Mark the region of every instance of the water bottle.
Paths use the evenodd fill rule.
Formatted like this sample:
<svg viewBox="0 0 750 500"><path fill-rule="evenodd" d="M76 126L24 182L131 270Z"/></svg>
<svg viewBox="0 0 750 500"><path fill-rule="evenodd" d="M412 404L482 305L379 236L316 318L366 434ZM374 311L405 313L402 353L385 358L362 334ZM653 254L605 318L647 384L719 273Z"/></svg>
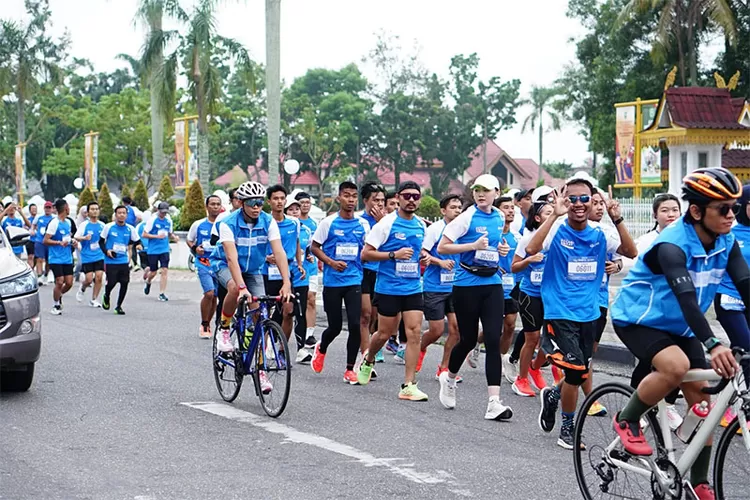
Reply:
<svg viewBox="0 0 750 500"><path fill-rule="evenodd" d="M688 411L680 427L676 431L677 437L682 441L688 445L700 428L709 413L709 404L705 401L692 406Z"/></svg>

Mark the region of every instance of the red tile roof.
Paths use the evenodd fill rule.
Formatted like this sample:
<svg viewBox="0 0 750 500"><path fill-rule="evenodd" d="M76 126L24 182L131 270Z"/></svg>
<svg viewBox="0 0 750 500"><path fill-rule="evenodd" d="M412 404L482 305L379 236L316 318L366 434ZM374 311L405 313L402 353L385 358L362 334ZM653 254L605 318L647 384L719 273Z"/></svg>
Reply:
<svg viewBox="0 0 750 500"><path fill-rule="evenodd" d="M673 87L666 90L666 104L673 124L686 128L735 130L747 128L738 123L738 114L735 110L729 90L725 89L702 87Z"/></svg>
<svg viewBox="0 0 750 500"><path fill-rule="evenodd" d="M528 189L536 187L538 178L539 166L533 159L515 159L516 163L522 171L523 175L520 184L523 189ZM543 169L542 171L542 175L545 185L552 186L558 186L564 184L565 180L555 178Z"/></svg>
<svg viewBox="0 0 750 500"><path fill-rule="evenodd" d="M471 156L471 163L466 171L466 175L471 179L474 179L484 173L484 156L483 145L479 145L474 151ZM504 153L503 149L498 146L495 141L490 139L487 143L487 159L488 167L492 167ZM533 179L537 179L535 175Z"/></svg>
<svg viewBox="0 0 750 500"><path fill-rule="evenodd" d="M726 168L750 168L750 149L734 149L728 150L724 149L722 153L722 166Z"/></svg>
<svg viewBox="0 0 750 500"><path fill-rule="evenodd" d="M735 111L735 116L736 114L737 119L739 119L740 114L743 110L745 105L745 99L743 98L733 98L732 101L732 105Z"/></svg>

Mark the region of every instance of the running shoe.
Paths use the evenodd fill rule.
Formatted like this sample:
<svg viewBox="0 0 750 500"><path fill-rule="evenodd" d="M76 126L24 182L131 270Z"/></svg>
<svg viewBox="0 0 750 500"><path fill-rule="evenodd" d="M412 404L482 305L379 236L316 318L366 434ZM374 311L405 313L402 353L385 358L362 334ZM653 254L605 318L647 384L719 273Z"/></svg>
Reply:
<svg viewBox="0 0 750 500"><path fill-rule="evenodd" d="M51 314L56 315L61 315L62 313L62 308L59 306L61 305L54 305L50 312Z"/></svg>
<svg viewBox="0 0 750 500"><path fill-rule="evenodd" d="M351 385L357 385L359 384L357 374L352 370L346 370L343 377L343 381Z"/></svg>
<svg viewBox="0 0 750 500"><path fill-rule="evenodd" d="M607 408L597 401L595 401L591 406L587 412L588 416L598 416L602 417L607 415Z"/></svg>
<svg viewBox="0 0 750 500"><path fill-rule="evenodd" d="M570 425L564 425L561 427L559 436L557 442L558 446L568 450L574 450L574 427L571 423Z"/></svg>
<svg viewBox="0 0 750 500"><path fill-rule="evenodd" d="M162 292L159 296L159 301L166 302L169 300L167 296L163 293Z"/></svg>
<svg viewBox="0 0 750 500"><path fill-rule="evenodd" d="M407 384L402 385L398 396L400 400L419 401L428 401L428 395L420 390L415 382L411 382Z"/></svg>
<svg viewBox="0 0 750 500"><path fill-rule="evenodd" d="M385 349L389 352L394 355L398 352L399 346L398 342L392 338L389 338L386 344Z"/></svg>
<svg viewBox="0 0 750 500"><path fill-rule="evenodd" d="M144 293L145 295L149 295L151 290L151 283L147 282L144 285Z"/></svg>
<svg viewBox="0 0 750 500"><path fill-rule="evenodd" d="M266 372L261 370L257 373L259 373L259 379L261 391L265 396L271 393L273 389L272 385L268 379Z"/></svg>
<svg viewBox="0 0 750 500"><path fill-rule="evenodd" d="M109 310L110 308L110 298L106 295L104 295L103 298L101 306L104 310Z"/></svg>
<svg viewBox="0 0 750 500"><path fill-rule="evenodd" d="M653 454L653 450L646 440L641 429L640 423L636 422L618 421L619 413L613 418L613 427L616 433L620 438L621 443L625 451L635 456L649 456Z"/></svg>
<svg viewBox="0 0 750 500"><path fill-rule="evenodd" d="M515 380L518 376L518 368L516 362L511 361L510 354L502 355L502 368L503 374L509 383L513 384Z"/></svg>
<svg viewBox="0 0 750 500"><path fill-rule="evenodd" d="M551 369L553 377L554 383L557 386L564 378L564 372L558 367L554 365L552 365Z"/></svg>
<svg viewBox="0 0 750 500"><path fill-rule="evenodd" d="M207 338L212 338L212 334L211 329L209 325L200 325L199 332L199 337L202 338L209 339Z"/></svg>
<svg viewBox="0 0 750 500"><path fill-rule="evenodd" d="M535 397L536 395L535 391L532 389L528 378L522 378L518 376L512 385L512 389L514 393L520 396L525 397Z"/></svg>
<svg viewBox="0 0 750 500"><path fill-rule="evenodd" d="M383 363L385 360L383 353L383 349L381 349L376 353L375 358L375 362L378 363Z"/></svg>
<svg viewBox="0 0 750 500"><path fill-rule="evenodd" d="M304 348L299 348L297 354L296 359L296 363L299 364L304 364L309 363L312 359L312 355L308 350Z"/></svg>
<svg viewBox="0 0 750 500"><path fill-rule="evenodd" d="M49 284L53 284L55 281L55 279L52 273L49 273L47 276L47 283Z"/></svg>
<svg viewBox="0 0 750 500"><path fill-rule="evenodd" d="M509 406L505 406L499 398L498 396L493 396L489 398L487 409L484 418L487 420L507 420L513 417L513 411Z"/></svg>
<svg viewBox="0 0 750 500"><path fill-rule="evenodd" d="M116 307L114 310L114 313L117 315L125 315L125 314L124 310L120 307Z"/></svg>
<svg viewBox="0 0 750 500"><path fill-rule="evenodd" d="M454 409L456 404L456 380L450 382L448 372L449 371L445 370L440 373L439 378L440 385L439 398L442 405L447 409Z"/></svg>
<svg viewBox="0 0 750 500"><path fill-rule="evenodd" d="M371 378L372 373L374 364L370 364L365 360L363 360L360 366L357 374L357 378L360 385L365 385L369 383Z"/></svg>
<svg viewBox="0 0 750 500"><path fill-rule="evenodd" d="M305 343L305 347L310 348L314 348L314 347L317 342L317 341L314 335L311 335L306 338Z"/></svg>
<svg viewBox="0 0 750 500"><path fill-rule="evenodd" d="M220 327L217 332L216 337L216 347L219 352L231 352L235 349L230 338L231 334L229 327Z"/></svg>
<svg viewBox="0 0 750 500"><path fill-rule="evenodd" d="M698 500L715 500L715 493L713 488L707 483L701 483L693 488Z"/></svg>
<svg viewBox="0 0 750 500"><path fill-rule="evenodd" d="M76 293L76 299L78 302L82 302L84 298L84 291L82 287L79 287L78 291Z"/></svg>
<svg viewBox="0 0 750 500"><path fill-rule="evenodd" d="M420 372L423 364L424 359L426 355L426 351L420 351L420 352L416 367L416 372Z"/></svg>
<svg viewBox="0 0 750 500"><path fill-rule="evenodd" d="M556 388L546 387L539 394L541 407L538 419L538 423L541 430L548 433L554 429L556 416L560 394Z"/></svg>
<svg viewBox="0 0 750 500"><path fill-rule="evenodd" d="M474 348L469 354L466 359L466 361L470 367L474 369L477 368L480 351L478 343Z"/></svg>
<svg viewBox="0 0 750 500"><path fill-rule="evenodd" d="M89 305L93 308L102 308L102 304L99 301L95 300L90 300Z"/></svg>
<svg viewBox="0 0 750 500"><path fill-rule="evenodd" d="M312 370L316 373L320 373L324 370L325 358L326 354L320 352L320 341L315 346L314 351L312 356L311 365Z"/></svg>
<svg viewBox="0 0 750 500"><path fill-rule="evenodd" d="M435 380L440 380L439 378L442 372L448 373L448 369L447 368L441 369L439 365L438 367L435 376ZM460 383L464 380L463 379L460 375L456 375L456 383Z"/></svg>
<svg viewBox="0 0 750 500"><path fill-rule="evenodd" d="M540 369L535 370L531 369L529 371L529 376L534 386L540 391L548 386Z"/></svg>
<svg viewBox="0 0 750 500"><path fill-rule="evenodd" d="M406 349L406 345L400 345L397 351L394 356L394 361L398 364L405 364L405 360L404 358Z"/></svg>
<svg viewBox="0 0 750 500"><path fill-rule="evenodd" d="M674 431L679 428L683 421L683 418L678 411L674 405L667 404L666 409L667 419L671 430Z"/></svg>

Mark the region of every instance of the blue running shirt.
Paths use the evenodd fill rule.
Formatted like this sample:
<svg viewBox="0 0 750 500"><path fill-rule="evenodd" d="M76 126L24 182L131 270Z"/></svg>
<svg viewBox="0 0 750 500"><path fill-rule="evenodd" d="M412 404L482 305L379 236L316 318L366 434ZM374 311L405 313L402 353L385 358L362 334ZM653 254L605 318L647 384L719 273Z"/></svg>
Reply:
<svg viewBox="0 0 750 500"><path fill-rule="evenodd" d="M81 256L81 263L86 264L104 260L104 255L99 244L100 236L106 224L100 221L92 222L88 218L78 226L75 237L79 239L90 235L90 239L79 241Z"/></svg>
<svg viewBox="0 0 750 500"><path fill-rule="evenodd" d="M64 241L70 243L72 239L72 231L70 222L67 218L61 221L57 216L48 225L45 235L50 233L50 239L57 242ZM71 245L63 246L55 244L48 246L48 263L53 264L73 264L73 255L71 249Z"/></svg>
<svg viewBox="0 0 750 500"><path fill-rule="evenodd" d="M725 274L721 282L717 293L721 294L719 299L722 308L726 310L744 311L745 307L737 290L728 274ZM732 234L734 235L743 256L750 266L750 227L737 223L732 229Z"/></svg>
<svg viewBox="0 0 750 500"><path fill-rule="evenodd" d="M211 266L214 271L218 271L223 268L228 267L224 250L223 243L230 242L235 244L238 254L238 261L240 269L243 274L260 275L267 256L271 247L270 242L281 239L277 222L268 214L262 211L255 223L245 221L242 210L238 210L216 222L211 234L218 236L218 243L210 257Z"/></svg>
<svg viewBox="0 0 750 500"><path fill-rule="evenodd" d="M312 255L312 262L308 261L306 257L311 254L308 252L303 260L305 270L308 278L314 276L318 275L318 263L317 259ZM308 217L307 219L299 219L301 224L309 229L310 235L310 241L312 241L312 235L314 235L317 229L318 225L313 219Z"/></svg>
<svg viewBox="0 0 750 500"><path fill-rule="evenodd" d="M197 253L195 263L197 268L202 268L210 271L210 264L209 259L215 248L211 243L211 234L213 229L214 223L210 222L206 216L205 218L195 221L191 226L188 232L187 241L192 242L197 246L203 248L204 253L201 258Z"/></svg>
<svg viewBox="0 0 750 500"><path fill-rule="evenodd" d="M323 270L323 286L338 287L356 286L361 285L363 273L362 269L361 253L365 243L365 239L370 231L370 226L364 218L354 216L351 220L342 218L339 213L335 213L322 220L313 236L312 240L320 245L324 254L334 260L347 262L347 267L340 272L325 264Z"/></svg>
<svg viewBox="0 0 750 500"><path fill-rule="evenodd" d="M498 271L501 277L505 299L511 299L510 295L516 283L516 275L512 271L512 263L518 246L518 242L521 237L512 231L508 231L507 233L503 233L502 237L510 247L509 253L504 257L500 257L500 268Z"/></svg>
<svg viewBox="0 0 750 500"><path fill-rule="evenodd" d="M527 295L535 297L541 297L541 287L545 265L547 260L546 256L546 252L542 251L544 259L537 263L531 263L522 271L516 274L516 279L520 281L519 289ZM537 230L530 230L525 232L518 242L515 255L522 259L527 259L526 248Z"/></svg>
<svg viewBox="0 0 750 500"><path fill-rule="evenodd" d="M426 229L422 247L425 251L429 252L432 257L443 260L450 260L454 261L454 266L452 270L448 270L434 264L429 265L425 270L423 277L423 284L424 292L449 293L453 290L453 283L455 274L459 265L459 255L440 255L437 251L437 246L442 238L443 232L446 226L446 221L443 219L434 223Z"/></svg>
<svg viewBox="0 0 750 500"><path fill-rule="evenodd" d="M276 221L280 234L282 246L287 257L287 261L292 281L297 278L299 273L296 258L301 224L297 218L285 215L281 222ZM282 280L282 276L278 267L264 262L262 274L268 276L269 281L277 281ZM267 256L273 255L269 245Z"/></svg>
<svg viewBox="0 0 750 500"><path fill-rule="evenodd" d="M401 296L422 293L422 284L421 280L419 258L426 230L426 224L415 215L410 219L402 219L396 211L387 215L377 223L367 237L366 244L381 252L394 252L409 246L413 251L412 257L407 260L387 260L379 262L378 275L375 288L375 292L380 294Z"/></svg>
<svg viewBox="0 0 750 500"><path fill-rule="evenodd" d="M11 217L9 216L5 216L0 223L0 227L5 231L9 226L22 228L24 227L24 223L20 216ZM14 254L18 256L22 254L24 250L25 246L18 246L12 248Z"/></svg>
<svg viewBox="0 0 750 500"><path fill-rule="evenodd" d="M129 260L128 247L131 243L137 242L139 238L137 231L131 226L125 223L120 225L115 222L110 222L104 226L99 238L104 239L107 251L111 250L115 252L115 257L113 258L105 255L105 264L128 264Z"/></svg>
<svg viewBox="0 0 750 500"><path fill-rule="evenodd" d="M312 234L308 225L301 223L299 237L300 246L303 256L303 266L305 270L305 276L303 279L301 274L297 271L292 272L293 279L292 283L293 287L305 287L309 286L309 279L310 277L307 273L307 264L310 264L305 257L309 253L309 249L312 241ZM289 265L294 265L296 268L296 262L293 262Z"/></svg>
<svg viewBox="0 0 750 500"><path fill-rule="evenodd" d="M371 229L374 228L378 221L371 215L365 211L359 216L362 218L368 223ZM377 272L379 268L379 262L374 262L368 261L362 263L364 269L367 269L372 271Z"/></svg>
<svg viewBox="0 0 750 500"><path fill-rule="evenodd" d="M166 237L158 239L149 239L147 251L148 255L157 255L167 253L170 251L169 242L169 235L173 233L173 224L171 219L168 215L162 218L157 215L153 215L146 223L144 227L144 232L153 235L162 235Z"/></svg>

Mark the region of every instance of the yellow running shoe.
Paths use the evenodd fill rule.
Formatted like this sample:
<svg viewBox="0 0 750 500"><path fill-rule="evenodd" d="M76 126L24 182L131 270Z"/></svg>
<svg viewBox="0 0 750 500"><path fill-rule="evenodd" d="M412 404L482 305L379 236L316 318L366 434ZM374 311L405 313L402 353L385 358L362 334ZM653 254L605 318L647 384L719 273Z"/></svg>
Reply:
<svg viewBox="0 0 750 500"><path fill-rule="evenodd" d="M591 406L587 412L588 416L600 416L602 417L607 415L607 409L601 404L596 400Z"/></svg>
<svg viewBox="0 0 750 500"><path fill-rule="evenodd" d="M428 401L428 395L420 390L418 388L416 383L412 382L406 385L402 385L399 394L399 399L413 401Z"/></svg>

